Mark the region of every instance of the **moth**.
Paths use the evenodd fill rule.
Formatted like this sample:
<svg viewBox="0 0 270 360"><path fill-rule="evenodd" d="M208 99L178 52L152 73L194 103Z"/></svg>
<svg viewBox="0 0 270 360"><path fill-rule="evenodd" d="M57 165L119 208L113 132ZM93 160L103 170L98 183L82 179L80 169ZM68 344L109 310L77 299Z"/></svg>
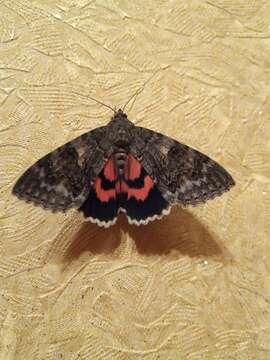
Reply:
<svg viewBox="0 0 270 360"><path fill-rule="evenodd" d="M130 224L138 225L147 223L169 213L171 206L175 204L185 205L195 205L218 196L227 191L235 184L231 175L221 166L216 162L200 152L169 137L155 131L134 125L123 111L118 109L108 124L88 132L58 148L40 159L25 172L17 181L12 192L19 198L54 211L65 211L71 208L76 208L81 211L86 219L104 227L108 227L116 222L119 212L125 213Z"/></svg>

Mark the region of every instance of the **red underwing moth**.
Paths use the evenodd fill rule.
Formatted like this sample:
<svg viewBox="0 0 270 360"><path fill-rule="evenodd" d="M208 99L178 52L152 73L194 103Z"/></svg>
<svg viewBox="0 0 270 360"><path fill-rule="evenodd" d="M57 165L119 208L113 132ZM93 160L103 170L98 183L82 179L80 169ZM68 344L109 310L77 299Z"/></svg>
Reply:
<svg viewBox="0 0 270 360"><path fill-rule="evenodd" d="M205 155L160 133L134 125L120 108L106 126L100 127L86 133L58 148L39 160L27 170L18 180L13 189L13 193L19 198L54 211L65 211L70 208L76 208L83 212L85 218L101 226L108 227L116 222L118 213L124 212L130 224L144 224L168 214L173 204L188 205L195 205L220 195L231 188L234 184L234 180L228 172L216 162Z"/></svg>

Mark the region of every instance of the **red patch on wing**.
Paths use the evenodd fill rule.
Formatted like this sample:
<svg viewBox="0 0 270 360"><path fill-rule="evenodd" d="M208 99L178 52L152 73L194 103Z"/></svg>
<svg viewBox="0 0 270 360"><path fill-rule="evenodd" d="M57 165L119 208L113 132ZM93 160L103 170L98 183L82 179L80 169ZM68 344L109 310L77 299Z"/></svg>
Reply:
<svg viewBox="0 0 270 360"><path fill-rule="evenodd" d="M107 202L111 199L115 199L116 197L116 190L115 186L112 186L112 187L108 189L104 189L102 186L102 180L101 176L98 176L95 181L94 186L97 198L102 202ZM105 179L111 182L115 181L117 176L116 177L116 173L113 158L110 158L106 163L103 169L103 174Z"/></svg>
<svg viewBox="0 0 270 360"><path fill-rule="evenodd" d="M136 198L136 200L140 200L143 201L147 198L150 191L154 186L154 183L152 179L148 175L144 177L144 183L143 187L139 188L131 187L124 182L122 182L122 184L121 191L127 193L128 197L128 200L132 197Z"/></svg>
<svg viewBox="0 0 270 360"><path fill-rule="evenodd" d="M115 181L116 179L116 173L113 158L110 158L105 165L103 170L105 178L110 181Z"/></svg>
<svg viewBox="0 0 270 360"><path fill-rule="evenodd" d="M124 176L126 180L134 180L140 177L141 173L141 165L139 161L134 158L131 154L129 154L126 162L124 172Z"/></svg>
<svg viewBox="0 0 270 360"><path fill-rule="evenodd" d="M142 176L142 167L139 161L129 154L125 165L124 174L124 179L127 181L133 181L142 177L143 182L143 186L139 188L133 187L123 180L120 185L121 187L121 192L127 193L128 200L132 197L138 200L144 201L147 197L150 191L154 187L154 183L149 175Z"/></svg>
<svg viewBox="0 0 270 360"><path fill-rule="evenodd" d="M115 198L116 198L116 190L117 189L113 188L106 190L102 188L102 181L100 177L97 177L95 181L94 186L96 193L98 199L102 202L108 202L110 199Z"/></svg>

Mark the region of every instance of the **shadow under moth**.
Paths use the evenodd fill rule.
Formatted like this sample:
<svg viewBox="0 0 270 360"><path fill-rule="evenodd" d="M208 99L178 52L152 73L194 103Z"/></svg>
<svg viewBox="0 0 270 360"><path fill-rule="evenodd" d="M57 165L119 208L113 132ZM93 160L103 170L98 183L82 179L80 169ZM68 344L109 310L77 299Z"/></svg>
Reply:
<svg viewBox="0 0 270 360"><path fill-rule="evenodd" d="M13 193L19 198L54 211L65 211L71 208L76 208L83 212L85 218L101 226L108 227L116 222L118 213L124 212L128 219L129 223L138 225L147 223L169 213L172 204L189 205L195 205L218 196L227 191L234 185L234 181L230 174L216 162L200 152L155 131L134 125L120 108L108 124L88 132L58 148L40 159L25 172L18 180L13 189Z"/></svg>

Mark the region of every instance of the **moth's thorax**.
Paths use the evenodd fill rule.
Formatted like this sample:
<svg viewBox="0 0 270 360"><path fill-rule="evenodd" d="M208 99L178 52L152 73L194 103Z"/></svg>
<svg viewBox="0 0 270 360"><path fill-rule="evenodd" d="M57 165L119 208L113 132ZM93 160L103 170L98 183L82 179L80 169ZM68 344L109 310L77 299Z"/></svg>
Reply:
<svg viewBox="0 0 270 360"><path fill-rule="evenodd" d="M108 137L113 145L117 148L127 148L130 143L131 143L132 139L132 130L134 126L127 118L127 116L120 108L114 115L108 125L107 131L108 133Z"/></svg>

